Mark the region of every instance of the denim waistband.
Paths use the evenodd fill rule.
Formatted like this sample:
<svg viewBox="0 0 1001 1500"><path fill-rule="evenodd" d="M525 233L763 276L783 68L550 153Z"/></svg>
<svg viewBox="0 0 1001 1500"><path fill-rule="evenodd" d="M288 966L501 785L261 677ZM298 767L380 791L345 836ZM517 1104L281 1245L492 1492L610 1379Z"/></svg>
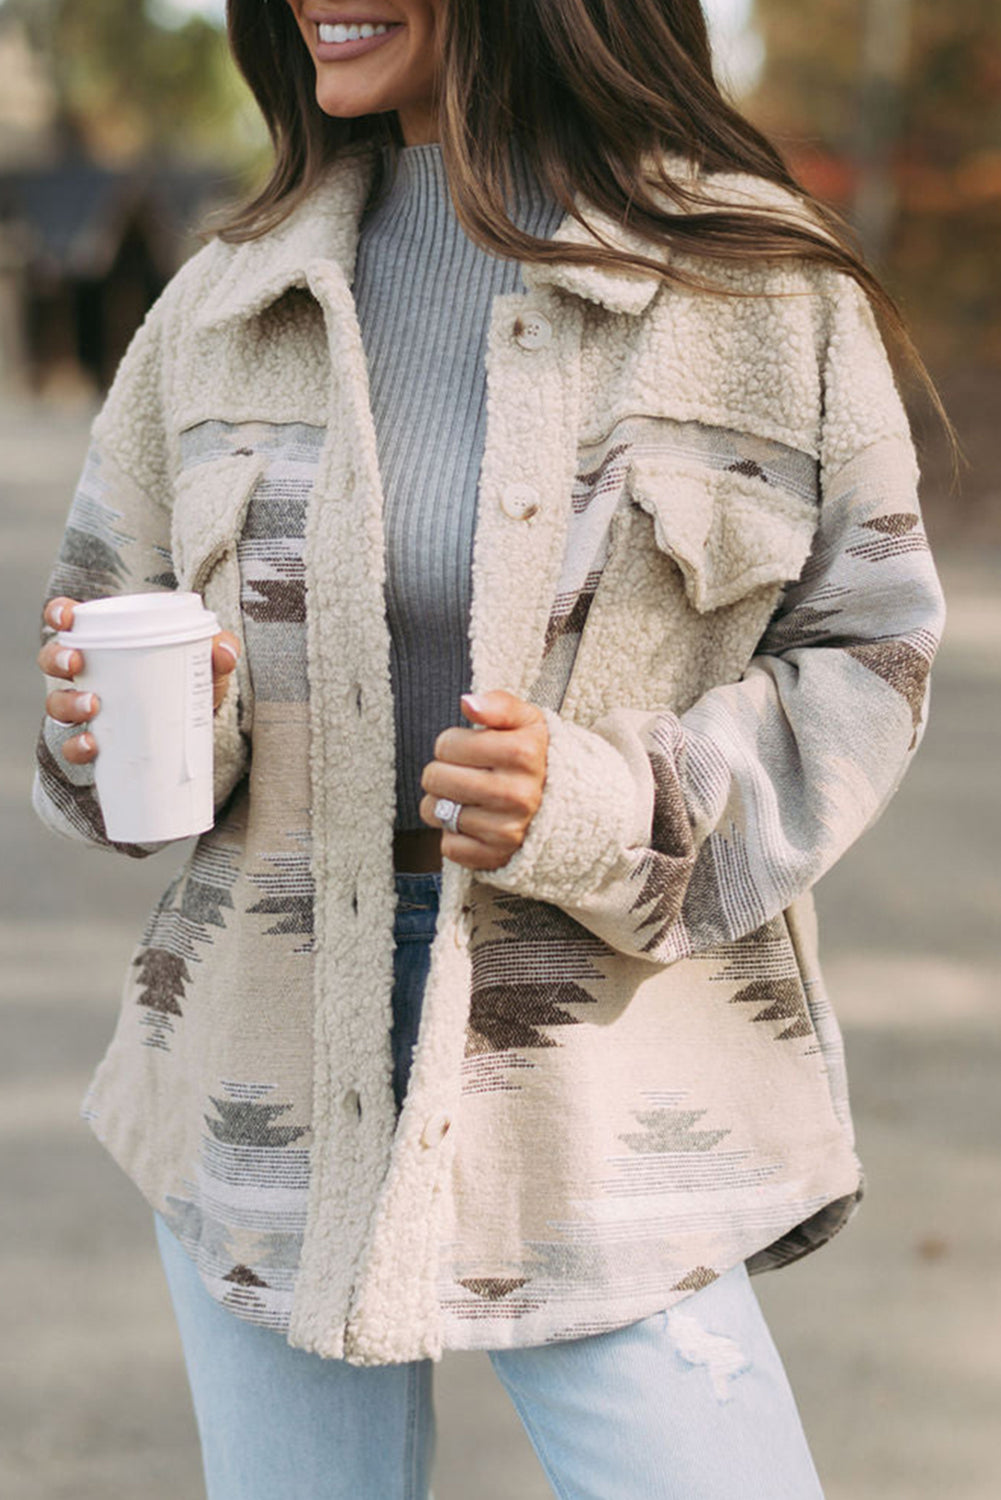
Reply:
<svg viewBox="0 0 1001 1500"><path fill-rule="evenodd" d="M442 871L413 872L395 871L394 876L398 910L425 910L438 911L440 903L442 876Z"/></svg>

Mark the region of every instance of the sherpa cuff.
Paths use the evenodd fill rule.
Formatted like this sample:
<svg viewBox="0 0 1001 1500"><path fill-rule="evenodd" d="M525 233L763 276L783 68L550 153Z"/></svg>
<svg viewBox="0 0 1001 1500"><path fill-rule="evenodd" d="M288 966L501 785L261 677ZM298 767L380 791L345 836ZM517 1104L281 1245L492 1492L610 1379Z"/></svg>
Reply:
<svg viewBox="0 0 1001 1500"><path fill-rule="evenodd" d="M542 800L520 848L496 871L477 871L477 878L502 889L569 908L581 904L600 889L628 849L649 845L654 801L654 781L648 758L637 750L637 738L616 732L632 712L618 709L601 720L602 731L584 729L543 707L549 733L546 779Z"/></svg>

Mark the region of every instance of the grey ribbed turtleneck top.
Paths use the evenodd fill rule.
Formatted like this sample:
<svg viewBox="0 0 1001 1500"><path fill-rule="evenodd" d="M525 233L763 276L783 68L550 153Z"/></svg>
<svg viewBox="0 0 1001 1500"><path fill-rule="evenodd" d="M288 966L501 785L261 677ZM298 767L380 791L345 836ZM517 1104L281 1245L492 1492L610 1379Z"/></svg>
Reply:
<svg viewBox="0 0 1001 1500"><path fill-rule="evenodd" d="M460 694L471 687L468 633L471 596L471 563L478 480L485 435L485 344L493 297L525 289L516 263L495 258L472 243L456 221L439 145L403 147L388 191L362 220L353 289L369 371L370 390L385 503L386 607L391 639L391 676L395 707L397 787L396 829L422 829L420 775L441 729L461 722ZM562 209L543 192L520 159L516 163L514 218L526 231L549 238L562 219Z"/></svg>

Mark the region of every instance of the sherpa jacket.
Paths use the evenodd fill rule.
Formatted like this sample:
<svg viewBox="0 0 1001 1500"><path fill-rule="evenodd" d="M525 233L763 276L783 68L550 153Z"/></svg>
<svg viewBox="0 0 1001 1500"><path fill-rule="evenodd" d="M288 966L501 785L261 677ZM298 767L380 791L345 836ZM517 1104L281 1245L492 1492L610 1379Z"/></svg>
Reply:
<svg viewBox="0 0 1001 1500"><path fill-rule="evenodd" d="M664 1309L742 1260L759 1272L809 1252L843 1225L860 1195L839 1033L818 972L811 887L886 806L920 740L943 603L917 510L915 459L904 414L867 302L849 278L810 265L713 268L736 296L677 291L652 274L526 264L527 291L495 299L488 337L488 427L478 500L470 632L474 690L506 688L543 706L550 736L544 797L522 846L499 871L474 873L447 860L411 1087L397 1122L391 1086L394 752L379 472L351 276L370 168L362 157L341 163L286 223L253 243L209 243L175 277L135 337L100 416L49 591L79 597L172 586L198 591L245 648L216 726L216 819L155 906L127 976L119 1025L83 1106L94 1131L188 1248L211 1292L239 1316L287 1331L290 1344L364 1365L439 1356L443 1349L541 1344L617 1327ZM66 767L51 721L41 736L35 805L52 826L107 846L90 773ZM713 181L733 202L771 201L751 179ZM639 243L594 214L590 222L616 244ZM586 243L589 233L568 216L556 238Z"/></svg>

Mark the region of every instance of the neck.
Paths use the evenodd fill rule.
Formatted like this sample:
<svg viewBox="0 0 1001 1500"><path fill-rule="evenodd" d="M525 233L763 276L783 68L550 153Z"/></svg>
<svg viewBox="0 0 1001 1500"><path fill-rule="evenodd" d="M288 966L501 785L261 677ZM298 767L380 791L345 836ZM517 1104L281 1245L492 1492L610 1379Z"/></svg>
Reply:
<svg viewBox="0 0 1001 1500"><path fill-rule="evenodd" d="M420 104L397 110L397 117L405 146L432 144L438 142L440 133L436 111L428 104Z"/></svg>

